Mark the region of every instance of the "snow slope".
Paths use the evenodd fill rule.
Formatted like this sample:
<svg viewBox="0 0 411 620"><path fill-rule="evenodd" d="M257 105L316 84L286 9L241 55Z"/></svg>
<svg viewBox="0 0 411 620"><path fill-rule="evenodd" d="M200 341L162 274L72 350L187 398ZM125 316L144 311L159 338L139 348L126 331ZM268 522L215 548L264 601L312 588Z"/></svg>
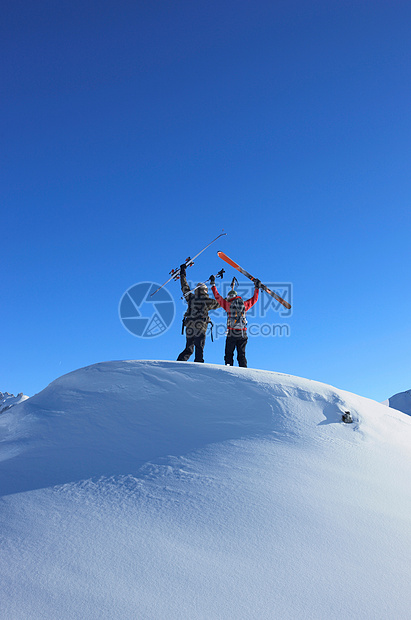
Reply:
<svg viewBox="0 0 411 620"><path fill-rule="evenodd" d="M63 376L35 396L0 415L0 502L2 618L23 619L217 619L411 619L409 575L411 568L411 418L370 400L313 381L265 371L178 362L125 361L97 364ZM351 410L355 423L342 424L341 412Z"/></svg>
<svg viewBox="0 0 411 620"><path fill-rule="evenodd" d="M396 394L383 403L384 404L392 408L400 411L408 415L411 415L411 389L403 392Z"/></svg>

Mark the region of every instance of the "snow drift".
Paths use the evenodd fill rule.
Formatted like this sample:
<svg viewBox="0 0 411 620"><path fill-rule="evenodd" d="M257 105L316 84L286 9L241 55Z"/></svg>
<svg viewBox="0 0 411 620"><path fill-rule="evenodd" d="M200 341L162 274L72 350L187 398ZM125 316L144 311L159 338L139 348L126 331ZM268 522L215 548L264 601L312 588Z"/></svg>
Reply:
<svg viewBox="0 0 411 620"><path fill-rule="evenodd" d="M145 619L204 618L238 619L408 618L411 604L409 587L411 527L410 475L411 418L375 402L313 381L264 371L175 362L141 362L105 362L62 376L39 394L0 415L0 522L3 545L0 573L3 581L2 608L5 618L141 618ZM341 414L349 409L355 422L342 424Z"/></svg>
<svg viewBox="0 0 411 620"><path fill-rule="evenodd" d="M382 403L392 408L402 412L408 415L411 415L411 389L406 391L402 392L396 394L387 400Z"/></svg>

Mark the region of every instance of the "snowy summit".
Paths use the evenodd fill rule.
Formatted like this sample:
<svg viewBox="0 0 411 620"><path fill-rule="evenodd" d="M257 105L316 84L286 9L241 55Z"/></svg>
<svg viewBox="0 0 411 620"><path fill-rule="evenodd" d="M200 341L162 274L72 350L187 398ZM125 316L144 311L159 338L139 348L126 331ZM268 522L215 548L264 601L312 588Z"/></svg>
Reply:
<svg viewBox="0 0 411 620"><path fill-rule="evenodd" d="M5 618L114 619L256 619L307 620L354 618L368 620L410 618L411 524L411 418L381 404L317 382L267 371L180 362L124 361L97 364L60 377L40 393L0 415L0 469L2 552L0 567L2 584L2 613ZM348 410L354 422L347 424L341 418Z"/></svg>

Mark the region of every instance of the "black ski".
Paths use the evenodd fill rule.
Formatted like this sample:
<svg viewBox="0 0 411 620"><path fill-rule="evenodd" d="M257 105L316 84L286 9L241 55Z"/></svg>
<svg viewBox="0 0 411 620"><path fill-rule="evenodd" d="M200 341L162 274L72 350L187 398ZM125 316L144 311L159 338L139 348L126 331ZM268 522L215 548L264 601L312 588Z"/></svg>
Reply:
<svg viewBox="0 0 411 620"><path fill-rule="evenodd" d="M192 258L190 256L186 259L184 264L187 266L192 266L195 259L207 249L211 245L218 239L222 236L228 235L225 233L221 233ZM178 280L180 273L180 267L173 269L169 272L170 276L167 281L154 291L150 296L152 296L156 293L166 285L172 280Z"/></svg>

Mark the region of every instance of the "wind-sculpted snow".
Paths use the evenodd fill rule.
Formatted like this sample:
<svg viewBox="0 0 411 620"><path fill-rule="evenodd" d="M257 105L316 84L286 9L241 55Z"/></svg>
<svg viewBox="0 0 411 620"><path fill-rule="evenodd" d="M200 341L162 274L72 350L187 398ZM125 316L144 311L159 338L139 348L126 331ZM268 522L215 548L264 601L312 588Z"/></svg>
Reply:
<svg viewBox="0 0 411 620"><path fill-rule="evenodd" d="M0 527L3 543L0 577L7 586L2 594L2 612L6 618L122 619L293 619L343 618L380 619L408 617L411 528L410 474L411 417L374 402L317 382L271 372L190 363L129 361L97 364L63 376L35 396L0 415ZM340 416L349 409L355 422L344 425Z"/></svg>
<svg viewBox="0 0 411 620"><path fill-rule="evenodd" d="M406 415L411 415L411 389L406 391L402 392L396 394L383 403L394 409L402 412L408 414Z"/></svg>

